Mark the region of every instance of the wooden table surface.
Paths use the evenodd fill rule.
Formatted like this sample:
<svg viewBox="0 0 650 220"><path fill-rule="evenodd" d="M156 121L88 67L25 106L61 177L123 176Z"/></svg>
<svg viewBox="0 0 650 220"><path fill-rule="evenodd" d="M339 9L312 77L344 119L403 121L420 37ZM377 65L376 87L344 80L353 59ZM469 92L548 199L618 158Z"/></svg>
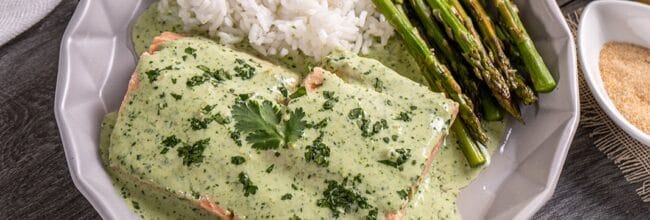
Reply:
<svg viewBox="0 0 650 220"><path fill-rule="evenodd" d="M66 162L53 111L60 42L64 31L77 4L78 0L64 0L49 16L13 40L0 47L0 219L96 219L100 218L92 207L73 185ZM635 187L626 182L617 167L595 148L588 135L590 131L580 126L573 142L553 198L535 215L533 219L637 219L650 218L650 203L642 203L635 193ZM589 1L583 0L557 0L564 13L569 13L585 5Z"/></svg>

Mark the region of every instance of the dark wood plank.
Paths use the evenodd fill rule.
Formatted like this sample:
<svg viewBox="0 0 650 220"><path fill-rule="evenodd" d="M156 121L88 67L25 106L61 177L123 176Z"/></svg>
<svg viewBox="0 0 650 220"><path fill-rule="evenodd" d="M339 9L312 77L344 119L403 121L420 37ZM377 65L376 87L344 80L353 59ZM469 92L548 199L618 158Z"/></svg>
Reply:
<svg viewBox="0 0 650 220"><path fill-rule="evenodd" d="M42 21L15 39L0 48L0 120L0 181L0 219L99 219L98 215L86 200L76 189L71 181L53 114L53 102L58 62L58 53L62 35L78 0L66 0ZM568 156L554 196L534 217L534 219L643 219L650 215L650 205L641 202L634 192L635 187L626 182L617 167L595 148L588 135L588 130L579 128ZM558 0L565 13L570 12L585 5L589 0Z"/></svg>
<svg viewBox="0 0 650 220"><path fill-rule="evenodd" d="M59 50L61 39L66 26L78 2L67 0L62 3L45 19L24 33L0 48L0 162L0 219L96 219L100 217L85 199L76 189L70 177L53 112Z"/></svg>

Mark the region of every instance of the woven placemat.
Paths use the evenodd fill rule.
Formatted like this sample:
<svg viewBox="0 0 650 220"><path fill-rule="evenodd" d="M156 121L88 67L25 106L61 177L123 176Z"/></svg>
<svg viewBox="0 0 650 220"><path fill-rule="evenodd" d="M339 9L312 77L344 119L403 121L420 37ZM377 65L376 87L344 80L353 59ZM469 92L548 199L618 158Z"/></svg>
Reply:
<svg viewBox="0 0 650 220"><path fill-rule="evenodd" d="M634 185L638 185L636 192L644 202L650 202L650 146L645 146L631 137L615 124L600 107L589 89L583 76L582 70L578 68L579 87L581 111L580 126L592 129L589 134L598 150L602 152L619 167L627 181ZM577 36L577 30L582 10L579 10L566 16L566 19L574 36Z"/></svg>

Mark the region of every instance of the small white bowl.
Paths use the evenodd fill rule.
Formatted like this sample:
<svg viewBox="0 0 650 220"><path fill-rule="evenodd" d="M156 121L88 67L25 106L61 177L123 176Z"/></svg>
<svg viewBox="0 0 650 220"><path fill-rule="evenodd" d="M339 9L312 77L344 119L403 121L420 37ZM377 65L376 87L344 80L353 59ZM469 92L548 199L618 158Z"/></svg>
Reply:
<svg viewBox="0 0 650 220"><path fill-rule="evenodd" d="M650 6L640 3L628 1L610 0L602 0L590 3L583 12L578 32L578 41L579 55L584 76L589 87L592 93L601 107L612 120L628 134L645 145L650 146L650 135L645 133L630 123L617 109L605 90L599 69L599 60L600 52L604 44L608 42L621 42L630 43L645 47L650 49Z"/></svg>

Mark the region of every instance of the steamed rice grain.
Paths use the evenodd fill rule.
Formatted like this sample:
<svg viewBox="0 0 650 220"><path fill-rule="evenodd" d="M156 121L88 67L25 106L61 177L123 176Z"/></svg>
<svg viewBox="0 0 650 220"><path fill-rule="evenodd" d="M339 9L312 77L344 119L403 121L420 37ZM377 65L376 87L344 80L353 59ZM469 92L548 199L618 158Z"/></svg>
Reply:
<svg viewBox="0 0 650 220"><path fill-rule="evenodd" d="M193 30L205 31L212 37L219 39L221 43L232 44L247 40L251 47L264 55L275 55L284 56L293 51L299 51L306 55L319 59L335 49L344 49L359 53L367 53L370 48L384 46L393 34L393 29L379 12L375 10L371 0L161 0L157 6L162 19L180 19L184 25L186 33Z"/></svg>

